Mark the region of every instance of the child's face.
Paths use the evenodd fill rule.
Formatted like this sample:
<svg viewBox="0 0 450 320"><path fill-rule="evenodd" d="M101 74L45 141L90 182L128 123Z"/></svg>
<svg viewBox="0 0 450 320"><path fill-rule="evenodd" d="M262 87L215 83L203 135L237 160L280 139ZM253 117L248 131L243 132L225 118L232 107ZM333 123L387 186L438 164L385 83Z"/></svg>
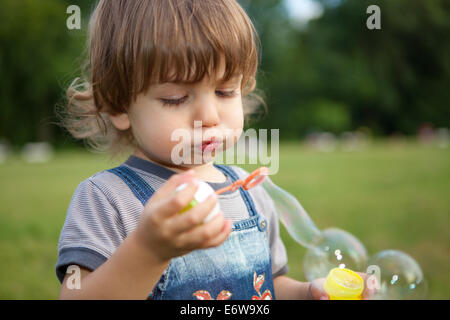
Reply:
<svg viewBox="0 0 450 320"><path fill-rule="evenodd" d="M226 146L219 145L218 150L226 150L233 145L242 132L243 126L243 110L241 92L241 75L239 75L225 83L220 83L215 79L211 79L206 76L201 82L190 84L164 83L150 86L149 90L145 93L138 95L137 99L130 107L128 113L111 117L112 122L118 129L125 130L131 126L133 134L138 144L136 154L143 156L150 160L172 167L178 167L173 162L172 151L176 145L176 150L182 149L180 145L191 150L190 164L180 164L184 167L193 167L202 163L194 162L194 153L202 154L202 141L209 140L214 137L219 141L227 142ZM217 79L223 74L224 67L222 63ZM196 137L194 142L194 128L196 128ZM180 140L181 134L185 137ZM213 151L210 156L215 156ZM200 127L197 121L201 121ZM200 137L197 132L201 132Z"/></svg>

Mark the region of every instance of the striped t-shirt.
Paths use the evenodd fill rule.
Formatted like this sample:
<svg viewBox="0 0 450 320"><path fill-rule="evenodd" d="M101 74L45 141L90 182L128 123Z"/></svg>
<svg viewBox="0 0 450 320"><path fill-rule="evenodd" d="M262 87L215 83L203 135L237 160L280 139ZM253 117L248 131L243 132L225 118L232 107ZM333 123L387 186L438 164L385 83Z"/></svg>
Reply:
<svg viewBox="0 0 450 320"><path fill-rule="evenodd" d="M110 257L130 233L135 230L144 207L140 201L125 182L115 174L106 170L97 173L80 183L75 192L70 203L58 243L58 258L56 266L56 275L62 284L68 265L78 265L92 271L96 269ZM287 273L287 257L285 248L279 235L279 225L277 215L272 200L260 185L249 190L258 213L266 217L268 224L267 229L271 253L272 269L274 277ZM167 168L132 155L124 164L132 169L150 185L156 192L175 172ZM236 221L248 218L249 213L239 190L224 192L218 196L220 206L225 218ZM233 183L228 176L226 181L222 183L207 182L214 190L218 190ZM238 166L231 166L242 180L250 174Z"/></svg>

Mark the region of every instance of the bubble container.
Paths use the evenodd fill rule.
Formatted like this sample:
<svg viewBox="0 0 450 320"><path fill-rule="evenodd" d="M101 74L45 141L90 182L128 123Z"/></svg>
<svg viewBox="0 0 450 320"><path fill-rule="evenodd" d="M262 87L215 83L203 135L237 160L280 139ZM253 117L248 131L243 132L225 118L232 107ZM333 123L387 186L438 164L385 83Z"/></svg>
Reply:
<svg viewBox="0 0 450 320"><path fill-rule="evenodd" d="M214 189L208 184L204 181L198 180L199 186L194 196L194 197L186 207L179 211L180 214L185 212L194 207L199 203L205 201L207 197L211 194L215 193ZM209 214L204 220L204 224L210 221L220 212L220 206L218 200L215 206ZM176 192L181 190L187 187L187 183L183 183L175 189Z"/></svg>
<svg viewBox="0 0 450 320"><path fill-rule="evenodd" d="M346 268L333 268L329 273L325 281L324 285L324 289L329 296L330 300L362 300L362 293L364 289L364 282L360 275L359 275L353 271Z"/></svg>

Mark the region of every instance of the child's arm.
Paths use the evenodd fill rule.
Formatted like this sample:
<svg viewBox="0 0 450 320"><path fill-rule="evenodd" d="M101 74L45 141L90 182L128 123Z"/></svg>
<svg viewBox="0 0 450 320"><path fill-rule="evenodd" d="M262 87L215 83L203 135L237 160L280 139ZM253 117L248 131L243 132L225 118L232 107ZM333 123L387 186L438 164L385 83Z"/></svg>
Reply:
<svg viewBox="0 0 450 320"><path fill-rule="evenodd" d="M274 287L276 298L282 300L303 300L320 299L320 297L313 297L313 289L311 282L301 282L285 276L279 276L274 279ZM314 293L316 293L315 289Z"/></svg>
<svg viewBox="0 0 450 320"><path fill-rule="evenodd" d="M59 299L145 299L151 291L159 279L162 273L167 266L168 262L159 260L148 250L140 244L136 237L135 231L124 240L124 241L110 258L93 272L81 267L81 289L70 289L66 286L66 282L69 275L65 276L61 289Z"/></svg>
<svg viewBox="0 0 450 320"><path fill-rule="evenodd" d="M226 239L231 231L231 221L225 221L222 214L217 215L214 219L206 223L202 223L217 203L217 197L211 197L183 214L177 214L180 210L187 206L193 197L198 187L193 179L193 175L186 174L182 175L178 174L172 176L150 199L144 209L137 227L122 243L110 258L93 272L83 269L81 273L81 289L67 289L66 283L68 276L65 277L60 294L60 299L146 299L172 258L185 254L196 249L218 246ZM174 194L174 189L184 182L188 182L188 187Z"/></svg>

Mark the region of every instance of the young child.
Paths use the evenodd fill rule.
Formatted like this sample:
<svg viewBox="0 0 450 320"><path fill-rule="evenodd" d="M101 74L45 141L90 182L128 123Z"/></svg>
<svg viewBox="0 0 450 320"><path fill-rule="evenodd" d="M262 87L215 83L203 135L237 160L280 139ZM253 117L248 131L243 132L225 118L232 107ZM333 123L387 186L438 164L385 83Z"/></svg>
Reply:
<svg viewBox="0 0 450 320"><path fill-rule="evenodd" d="M277 216L272 203L261 186L247 191L240 189L213 196L182 214L176 214L189 204L201 179L217 190L247 176L247 172L236 166L217 165L212 162L174 164L172 151L178 142L171 139L173 131L181 129L193 134L195 121L201 121L203 136L197 146L190 140L183 142L188 149L201 154L208 147L214 159L214 147L226 149L232 146L226 132L242 132L244 120L252 104L258 60L258 38L250 19L235 0L112 0L99 1L90 21L90 79L80 84L73 83L68 91L69 104L63 125L77 138L84 138L95 148L104 148L114 154L126 152L132 153L120 167L100 172L80 183L73 196L59 240L56 274L62 284L60 299L251 299L294 299L327 298L320 285L300 282L287 277L287 258L285 248L280 238ZM69 289L66 283L71 274L65 272L73 264L81 269L80 289ZM222 211L210 221L203 222L218 200ZM175 188L186 182L188 187L176 192Z"/></svg>

